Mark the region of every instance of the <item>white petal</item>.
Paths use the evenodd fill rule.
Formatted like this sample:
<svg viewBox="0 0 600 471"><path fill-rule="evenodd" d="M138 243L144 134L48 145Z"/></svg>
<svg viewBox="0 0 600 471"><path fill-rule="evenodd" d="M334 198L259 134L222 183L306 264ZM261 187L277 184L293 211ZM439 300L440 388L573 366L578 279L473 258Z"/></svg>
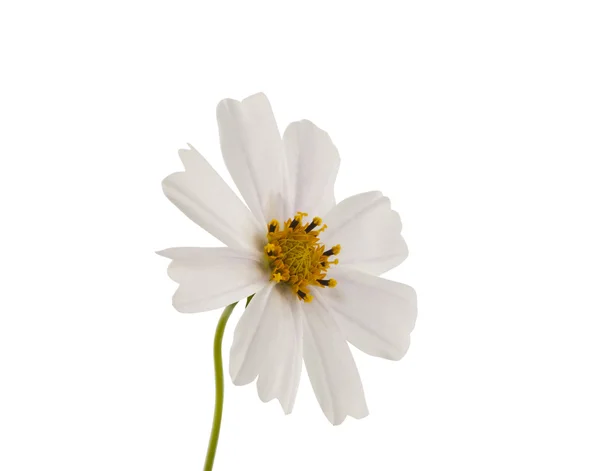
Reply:
<svg viewBox="0 0 600 471"><path fill-rule="evenodd" d="M335 206L334 185L340 162L339 153L327 133L309 121L305 120L297 122L290 123L283 136L286 158L287 185L289 185L292 200L292 204L289 212L292 215L299 211L308 213L310 217L317 216L322 217Z"/></svg>
<svg viewBox="0 0 600 471"><path fill-rule="evenodd" d="M168 271L169 276L180 285L173 297L173 305L178 311L187 313L202 312L222 307L245 298L257 292L268 283L268 276L257 252L224 248L171 248L157 253L173 260L169 266Z"/></svg>
<svg viewBox="0 0 600 471"><path fill-rule="evenodd" d="M275 290L280 292L272 294L272 298L276 297L280 299L272 299L266 309L273 311L266 314L272 316L271 321L277 324L276 335L268 345L268 352L260 368L259 378L257 382L258 393L263 403L277 398L286 414L291 413L294 404L302 370L302 319L299 305L300 301L292 294L290 290L284 287L285 291Z"/></svg>
<svg viewBox="0 0 600 471"><path fill-rule="evenodd" d="M222 100L217 107L217 116L223 157L231 175L249 207L258 219L265 224L269 222L268 209L274 196L282 193L283 183L282 173L284 153L282 140L269 102L264 94L260 93L246 98L241 102L230 99Z"/></svg>
<svg viewBox="0 0 600 471"><path fill-rule="evenodd" d="M393 360L400 360L409 348L410 336L415 324L417 313L416 292L409 286L355 270L340 268L332 270L338 285L332 289L320 290L323 299L329 309L335 313L336 320L347 340L367 354Z"/></svg>
<svg viewBox="0 0 600 471"><path fill-rule="evenodd" d="M274 391L282 403L285 411L291 411L295 397L300 370L296 368L297 361L295 357L298 353L296 344L292 342L284 344L279 340L280 334L291 336L291 329L296 329L297 320L292 312L292 307L283 290L286 288L271 283L255 295L237 325L234 333L234 337L231 349L229 370L232 380L236 385L248 384L256 378L259 373L263 374L267 370L269 357L273 355L281 356L289 361L285 362L286 371L282 371L279 378L283 384L276 386L276 390L262 391L263 397ZM302 334L295 330L292 337ZM284 328L287 332L280 333Z"/></svg>
<svg viewBox="0 0 600 471"><path fill-rule="evenodd" d="M255 379L266 356L266 350L262 342L270 338L270 326L267 322L267 312L266 307L273 291L274 284L271 283L255 295L241 317L235 329L230 354L229 372L233 383L237 385L247 384Z"/></svg>
<svg viewBox="0 0 600 471"><path fill-rule="evenodd" d="M408 250L405 242L401 234L402 227L399 214L390 209L390 201L379 192L367 192L350 197L340 202L324 219L328 227L321 235L322 242L328 247L341 244L341 252L338 257L340 265L353 267L374 274L380 274L400 264L408 255Z"/></svg>
<svg viewBox="0 0 600 471"><path fill-rule="evenodd" d="M347 415L360 419L368 415L368 409L365 401L363 388L355 363L348 345L340 329L322 301L320 293L315 293L314 301L304 304L304 359L307 371L314 391L322 410L331 423L335 425L341 424Z"/></svg>
<svg viewBox="0 0 600 471"><path fill-rule="evenodd" d="M210 165L191 145L189 149L181 149L179 154L184 164L186 171L172 174L163 180L163 189L166 196L189 218L230 247L239 248L260 248L259 238L264 236L264 229L253 216L248 209Z"/></svg>

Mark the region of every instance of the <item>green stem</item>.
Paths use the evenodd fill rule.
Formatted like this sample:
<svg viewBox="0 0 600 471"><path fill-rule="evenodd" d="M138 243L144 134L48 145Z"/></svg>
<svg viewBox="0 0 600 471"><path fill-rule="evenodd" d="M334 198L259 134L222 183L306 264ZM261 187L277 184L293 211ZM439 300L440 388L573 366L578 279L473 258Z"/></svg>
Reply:
<svg viewBox="0 0 600 471"><path fill-rule="evenodd" d="M217 325L214 341L214 358L215 380L215 407L212 428L207 452L204 467L204 471L210 471L212 470L217 448L221 425L224 396L224 384L223 365L221 348L223 336L226 324L237 302L226 307L223 312Z"/></svg>

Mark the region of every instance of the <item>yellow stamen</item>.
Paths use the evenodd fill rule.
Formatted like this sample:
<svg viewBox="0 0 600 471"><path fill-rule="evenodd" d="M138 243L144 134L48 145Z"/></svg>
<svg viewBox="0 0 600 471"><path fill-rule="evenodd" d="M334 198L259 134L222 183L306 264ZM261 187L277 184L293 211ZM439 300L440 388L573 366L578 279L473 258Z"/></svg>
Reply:
<svg viewBox="0 0 600 471"><path fill-rule="evenodd" d="M272 273L272 275L271 279L277 283L279 283L282 279L282 275L279 273Z"/></svg>
<svg viewBox="0 0 600 471"><path fill-rule="evenodd" d="M276 220L272 220L267 226L267 243L264 247L265 254L271 269L271 280L277 283L285 282L299 298L305 302L311 302L313 298L309 289L310 285L322 287L335 287L337 283L334 279L325 280L327 269L333 264L338 264L338 259L329 261L328 256L340 254L341 246L337 245L326 251L324 245L320 243L318 235L326 229L320 217L314 217L310 223L303 223L303 218L309 214L298 212L293 219L289 219L282 225Z"/></svg>

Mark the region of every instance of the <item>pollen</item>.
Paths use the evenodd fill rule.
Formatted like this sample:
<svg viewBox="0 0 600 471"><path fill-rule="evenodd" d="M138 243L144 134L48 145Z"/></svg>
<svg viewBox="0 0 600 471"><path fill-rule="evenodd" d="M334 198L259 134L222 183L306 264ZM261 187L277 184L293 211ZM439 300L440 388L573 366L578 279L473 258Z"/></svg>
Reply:
<svg viewBox="0 0 600 471"><path fill-rule="evenodd" d="M319 217L314 217L311 222L303 223L303 219L309 215L305 213L299 212L294 216L281 225L276 219L267 224L267 244L263 247L271 272L271 281L288 285L300 300L307 302L312 301L313 297L310 291L311 287L316 286L322 288L328 287L333 289L338 283L333 279L326 279L327 270L338 263L338 259L330 259L331 256L340 254L341 246L336 245L328 249L320 243L319 234L328 228Z"/></svg>

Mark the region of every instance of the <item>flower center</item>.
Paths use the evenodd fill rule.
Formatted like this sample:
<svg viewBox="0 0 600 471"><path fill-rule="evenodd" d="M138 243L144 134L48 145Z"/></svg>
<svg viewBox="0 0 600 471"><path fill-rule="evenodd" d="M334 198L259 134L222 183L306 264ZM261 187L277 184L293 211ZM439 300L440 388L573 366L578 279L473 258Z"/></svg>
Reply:
<svg viewBox="0 0 600 471"><path fill-rule="evenodd" d="M313 298L309 290L310 285L322 287L335 287L337 283L335 279L325 279L328 268L332 265L338 263L338 259L329 260L330 256L339 254L341 247L337 245L327 250L324 245L320 244L318 235L327 228L319 217L312 218L312 222L303 224L302 220L308 214L299 212L293 219L288 219L281 229L279 221L273 219L267 226L267 243L264 248L271 271L271 280L277 283L282 282L287 283L300 299L309 303Z"/></svg>

